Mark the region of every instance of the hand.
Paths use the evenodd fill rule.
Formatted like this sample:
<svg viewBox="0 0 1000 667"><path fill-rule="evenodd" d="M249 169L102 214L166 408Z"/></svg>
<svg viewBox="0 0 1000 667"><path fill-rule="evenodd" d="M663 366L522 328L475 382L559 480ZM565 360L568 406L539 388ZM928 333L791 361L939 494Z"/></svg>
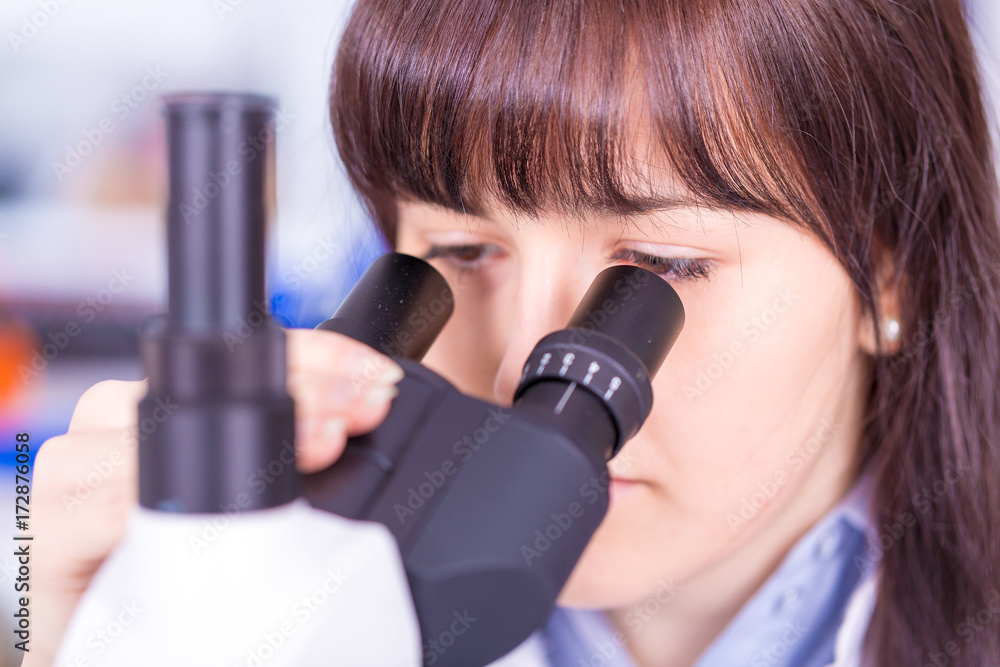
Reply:
<svg viewBox="0 0 1000 667"><path fill-rule="evenodd" d="M137 404L148 391L146 381L103 381L88 389L77 403L67 433L45 441L36 456L33 482L35 535L31 589L32 630L30 648L21 667L49 667L75 607L98 567L123 538L129 513L137 503ZM296 454L298 471L306 473L324 469L340 457L348 436L371 431L385 419L403 373L398 364L361 343L340 334L323 330L287 329L288 390L296 405Z"/></svg>

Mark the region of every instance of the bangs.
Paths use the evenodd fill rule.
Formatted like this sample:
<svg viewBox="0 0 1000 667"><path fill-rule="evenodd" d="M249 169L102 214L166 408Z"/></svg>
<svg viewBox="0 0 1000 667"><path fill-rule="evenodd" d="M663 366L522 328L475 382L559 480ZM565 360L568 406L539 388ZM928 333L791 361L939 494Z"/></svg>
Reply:
<svg viewBox="0 0 1000 667"><path fill-rule="evenodd" d="M681 205L760 212L797 221L814 206L799 149L786 132L795 121L782 106L781 81L770 80L763 67L773 66L787 78L796 77L794 64L750 61L751 57L774 51L753 43L756 34L770 30L735 2L691 3L687 0L638 2L513 0L497 2L466 0L409 1L381 0L358 4L348 23L336 60L329 104L336 143L351 181L392 241L395 232L385 213L386 203L402 200L423 201L466 214L483 215L500 207L531 218L552 210L579 216L632 216Z"/></svg>

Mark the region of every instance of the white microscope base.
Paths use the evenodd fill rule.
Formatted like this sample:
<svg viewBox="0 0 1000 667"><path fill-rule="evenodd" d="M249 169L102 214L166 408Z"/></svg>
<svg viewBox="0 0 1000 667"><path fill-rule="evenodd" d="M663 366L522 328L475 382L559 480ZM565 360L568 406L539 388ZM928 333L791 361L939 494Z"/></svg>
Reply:
<svg viewBox="0 0 1000 667"><path fill-rule="evenodd" d="M422 660L420 632L401 558L388 529L377 523L351 520L316 510L301 499L277 508L229 514L179 514L137 508L130 517L125 539L101 566L75 612L56 659L55 666L152 667L297 667L343 665L353 667L420 667Z"/></svg>

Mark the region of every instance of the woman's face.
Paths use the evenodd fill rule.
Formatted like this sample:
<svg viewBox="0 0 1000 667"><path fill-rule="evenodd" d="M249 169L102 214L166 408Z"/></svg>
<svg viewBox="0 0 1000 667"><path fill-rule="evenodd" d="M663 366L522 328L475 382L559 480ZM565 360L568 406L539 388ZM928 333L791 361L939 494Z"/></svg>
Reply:
<svg viewBox="0 0 1000 667"><path fill-rule="evenodd" d="M612 462L611 508L560 596L564 605L607 608L633 603L669 582L678 586L723 569L746 553L779 555L834 503L848 485L859 438L866 372L860 305L845 271L818 240L781 221L764 216L679 207L630 221L567 218L555 213L536 219L513 220L508 213L476 218L417 202L401 202L397 250L419 256L429 253L456 293L455 313L423 361L467 393L509 406L528 354L541 337L564 326L598 272L615 264L635 264L661 273L681 297L687 315L684 328L653 382L654 407L643 427Z"/></svg>

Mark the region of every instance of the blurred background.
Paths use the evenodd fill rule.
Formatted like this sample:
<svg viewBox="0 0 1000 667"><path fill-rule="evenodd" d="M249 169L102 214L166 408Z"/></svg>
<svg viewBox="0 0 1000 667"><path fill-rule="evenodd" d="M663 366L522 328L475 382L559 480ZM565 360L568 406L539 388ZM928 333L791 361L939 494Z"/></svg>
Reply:
<svg viewBox="0 0 1000 667"><path fill-rule="evenodd" d="M386 251L348 185L335 151L326 115L328 79L337 39L350 8L351 0L4 0L0 7L0 255L0 505L7 507L14 535L14 433L30 433L32 456L45 439L66 431L75 403L86 388L103 379L135 380L144 377L136 356L138 327L147 316L166 310L165 141L157 99L164 93L181 90L226 90L262 93L278 98L276 161L277 214L270 227L268 291L273 315L285 326L311 327L330 316L371 259ZM991 99L1000 97L1000 0L967 1ZM20 663L11 632L16 566L11 549L0 548L0 656L0 667Z"/></svg>

